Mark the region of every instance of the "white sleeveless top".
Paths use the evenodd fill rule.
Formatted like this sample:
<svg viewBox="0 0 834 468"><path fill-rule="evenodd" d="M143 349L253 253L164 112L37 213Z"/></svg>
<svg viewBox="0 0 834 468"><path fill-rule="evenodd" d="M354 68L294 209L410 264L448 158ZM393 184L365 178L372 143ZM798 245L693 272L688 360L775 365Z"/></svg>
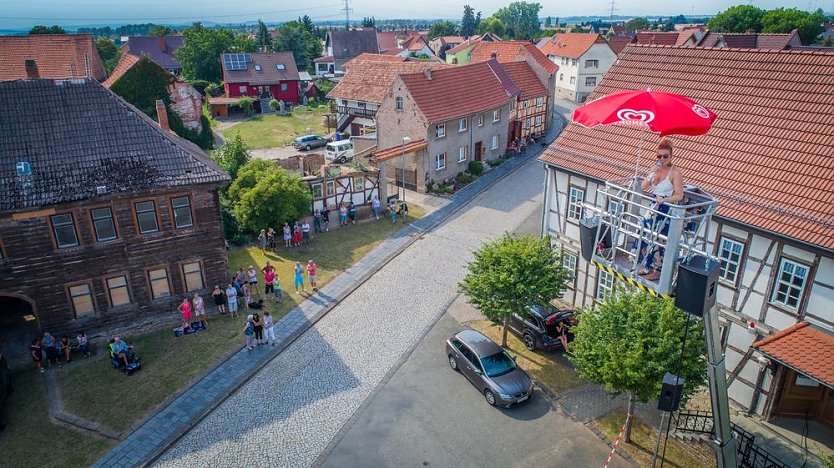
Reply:
<svg viewBox="0 0 834 468"><path fill-rule="evenodd" d="M660 181L657 185L651 184L652 192L655 196L668 197L672 195L674 191L674 187L670 179L671 169L666 177Z"/></svg>

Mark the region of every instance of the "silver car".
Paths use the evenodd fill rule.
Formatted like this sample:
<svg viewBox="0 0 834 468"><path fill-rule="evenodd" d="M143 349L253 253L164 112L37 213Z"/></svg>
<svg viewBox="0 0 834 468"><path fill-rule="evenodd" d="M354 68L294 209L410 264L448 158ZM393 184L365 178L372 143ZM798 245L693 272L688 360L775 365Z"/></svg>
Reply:
<svg viewBox="0 0 834 468"><path fill-rule="evenodd" d="M504 349L484 335L474 330L465 330L458 333L446 341L446 350L450 367L454 370L459 371L477 387L490 405L498 405L508 407L529 399L532 392L532 382L528 375L516 365L515 361Z"/></svg>

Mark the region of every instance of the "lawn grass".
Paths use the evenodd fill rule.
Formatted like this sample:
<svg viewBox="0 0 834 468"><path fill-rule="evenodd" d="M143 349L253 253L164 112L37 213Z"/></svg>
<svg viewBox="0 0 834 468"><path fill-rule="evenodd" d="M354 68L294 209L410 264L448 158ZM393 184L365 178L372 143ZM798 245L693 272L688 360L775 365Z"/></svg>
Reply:
<svg viewBox="0 0 834 468"><path fill-rule="evenodd" d="M558 393L577 387L585 383L568 364L560 361L555 352L538 351L531 351L526 348L521 340L511 333L507 335L508 352L516 357L516 361L519 366L540 381L551 390ZM466 323L467 325L487 336L497 343L501 343L502 329L500 325L487 320Z"/></svg>
<svg viewBox="0 0 834 468"><path fill-rule="evenodd" d="M239 349L243 344L243 319L218 315L210 297L205 297L209 314L207 331L175 339L171 329L178 324L173 323L163 329L136 336L126 336L128 343L135 346L142 363L142 369L130 377L112 369L104 351L100 350L98 359L54 371L67 412L105 424L117 430L126 430L181 388L198 378L222 357ZM362 223L348 228L335 227L329 232L314 236L311 244L292 248L280 247L277 252L267 252L265 256L258 247L236 248L229 252L230 269L252 265L259 270L269 260L276 268L285 297L283 304L265 301L264 306L277 321L308 296L296 294L292 286L292 270L297 260L305 264L312 258L318 265L318 284L320 288L355 263L390 235L404 227L402 223L392 224L383 220ZM409 213L419 217L424 213L415 205ZM239 310L240 315L246 316L245 310Z"/></svg>
<svg viewBox="0 0 834 468"><path fill-rule="evenodd" d="M305 108L292 110L292 116L280 116L276 114L260 115L222 131L223 138L227 139L239 134L250 148L272 148L290 145L295 138L308 134L308 127L313 134L324 135L327 130L322 124L322 116L330 111L328 106L320 106L314 109Z"/></svg>
<svg viewBox="0 0 834 468"><path fill-rule="evenodd" d="M650 466L651 464L658 435L658 428L652 428L636 418L632 427L632 443L626 443L621 441L619 450L625 451L636 461L639 466ZM710 463L702 457L693 456L693 449L672 438L669 438L665 458L667 466L677 467L714 466L714 462ZM597 428L611 440L616 440L626 419L626 412L622 410L615 410L594 421ZM665 442L661 439L660 451L662 455Z"/></svg>
<svg viewBox="0 0 834 468"><path fill-rule="evenodd" d="M6 403L3 409L7 424L6 429L0 433L0 466L21 467L37 465L47 467L88 466L101 454L114 445L113 441L90 436L67 426L51 422L48 415L48 407L45 380L43 376L30 369L14 372L13 379L15 390Z"/></svg>

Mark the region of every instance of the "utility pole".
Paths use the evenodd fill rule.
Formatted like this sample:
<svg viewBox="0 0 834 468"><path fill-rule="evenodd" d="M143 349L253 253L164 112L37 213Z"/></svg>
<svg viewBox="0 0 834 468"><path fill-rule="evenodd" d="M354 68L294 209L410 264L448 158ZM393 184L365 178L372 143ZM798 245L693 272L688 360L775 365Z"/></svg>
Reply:
<svg viewBox="0 0 834 468"><path fill-rule="evenodd" d="M350 30L350 12L354 10L349 6L349 0L342 0L344 7L343 5L342 11L344 12L345 16L345 21L346 29Z"/></svg>

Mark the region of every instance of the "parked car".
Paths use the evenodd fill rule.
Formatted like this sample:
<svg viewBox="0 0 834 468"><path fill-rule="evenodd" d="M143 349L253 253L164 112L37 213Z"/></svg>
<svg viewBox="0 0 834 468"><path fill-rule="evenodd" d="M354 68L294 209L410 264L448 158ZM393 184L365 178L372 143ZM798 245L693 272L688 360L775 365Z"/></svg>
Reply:
<svg viewBox="0 0 834 468"><path fill-rule="evenodd" d="M5 402L11 393L13 388L12 386L11 373L9 369L7 361L4 355L0 352L0 430L5 429L5 421L2 415L2 410Z"/></svg>
<svg viewBox="0 0 834 468"><path fill-rule="evenodd" d="M354 154L354 148L351 140L340 140L338 141L331 141L326 144L326 153L325 157L327 161L335 161L339 163L344 163L353 158Z"/></svg>
<svg viewBox="0 0 834 468"><path fill-rule="evenodd" d="M562 322L569 325L575 323L575 317L571 311L531 306L528 310L528 316L523 317L515 313L509 321L509 330L519 337L529 350L539 349L547 351L552 351L563 347L557 327ZM572 341L574 335L567 331L568 342Z"/></svg>
<svg viewBox="0 0 834 468"><path fill-rule="evenodd" d="M532 393L532 382L529 376L517 366L515 361L504 349L484 335L474 330L465 330L458 333L446 341L446 350L450 367L454 370L459 371L482 393L489 404L509 407L515 404L528 400Z"/></svg>
<svg viewBox="0 0 834 468"><path fill-rule="evenodd" d="M316 135L307 135L294 139L292 146L299 150L303 150L310 151L311 149L325 146L330 140L326 138Z"/></svg>

